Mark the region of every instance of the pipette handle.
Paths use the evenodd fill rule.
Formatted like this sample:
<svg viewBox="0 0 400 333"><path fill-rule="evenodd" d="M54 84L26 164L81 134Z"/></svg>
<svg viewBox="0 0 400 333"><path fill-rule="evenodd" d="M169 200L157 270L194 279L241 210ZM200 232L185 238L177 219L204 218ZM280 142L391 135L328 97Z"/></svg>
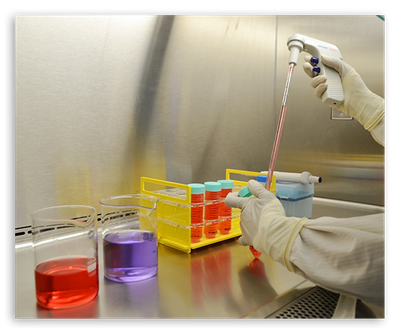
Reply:
<svg viewBox="0 0 400 333"><path fill-rule="evenodd" d="M321 52L318 56L316 51L312 55L319 59L318 67L320 68L320 73L317 75L325 75L327 78L327 82L328 86L324 93L322 94L321 98L323 103L335 107L340 105L344 100L344 94L341 79L339 73L335 70L323 64L321 58Z"/></svg>
<svg viewBox="0 0 400 333"><path fill-rule="evenodd" d="M319 58L318 66L320 69L319 75L327 75L327 80L328 88L322 95L322 102L334 107L338 107L344 100L344 96L342 84L340 76L338 72L332 68L326 66L322 63L321 56L324 55L337 58L342 59L341 53L335 45L299 34L289 37L287 44L290 51L289 64L293 63L295 66L297 63L299 54L302 50L310 54L315 58Z"/></svg>

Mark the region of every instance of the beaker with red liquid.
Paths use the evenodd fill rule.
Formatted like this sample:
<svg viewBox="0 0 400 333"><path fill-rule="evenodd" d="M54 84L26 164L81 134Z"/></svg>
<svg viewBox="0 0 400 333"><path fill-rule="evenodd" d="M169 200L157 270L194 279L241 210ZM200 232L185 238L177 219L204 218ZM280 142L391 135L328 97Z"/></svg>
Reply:
<svg viewBox="0 0 400 333"><path fill-rule="evenodd" d="M32 213L32 229L35 266L35 282L37 303L41 306L50 309L67 308L77 306L89 302L97 296L99 287L98 276L97 210L93 207L77 205L57 206L41 209Z"/></svg>

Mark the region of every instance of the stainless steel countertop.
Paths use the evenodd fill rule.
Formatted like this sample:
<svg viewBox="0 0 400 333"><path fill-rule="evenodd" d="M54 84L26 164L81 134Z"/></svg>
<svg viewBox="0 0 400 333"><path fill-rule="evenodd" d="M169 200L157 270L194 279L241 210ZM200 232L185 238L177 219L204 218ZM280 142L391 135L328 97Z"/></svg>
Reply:
<svg viewBox="0 0 400 333"><path fill-rule="evenodd" d="M159 244L159 270L156 276L140 282L124 283L115 283L104 278L102 260L102 242L99 241L99 294L94 300L84 305L70 309L48 310L38 306L35 297L33 250L29 247L17 249L15 253L15 284L16 288L15 318L263 318L285 304L288 300L284 296L291 291L301 290L312 285L301 277L289 272L282 266L264 255L255 260L249 249L239 245L235 239L197 250L189 254Z"/></svg>
<svg viewBox="0 0 400 333"><path fill-rule="evenodd" d="M258 260L254 258L248 247L243 247L234 239L193 251L189 254L159 244L159 269L157 275L141 282L125 283L115 283L104 278L103 269L102 242L99 234L99 295L92 301L76 308L57 310L48 310L37 306L35 294L34 275L34 260L31 246L16 248L15 253L15 318L22 318L264 318L309 290L315 285L293 273L263 254ZM314 198L313 218L325 215L341 217L375 213L385 210L381 207L355 204Z"/></svg>

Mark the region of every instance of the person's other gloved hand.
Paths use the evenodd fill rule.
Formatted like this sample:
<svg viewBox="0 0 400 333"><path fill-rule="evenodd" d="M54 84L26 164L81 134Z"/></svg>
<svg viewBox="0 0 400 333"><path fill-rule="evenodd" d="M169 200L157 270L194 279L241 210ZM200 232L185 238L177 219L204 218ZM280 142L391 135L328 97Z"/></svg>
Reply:
<svg viewBox="0 0 400 333"><path fill-rule="evenodd" d="M258 230L260 216L263 209L267 204L273 200L279 201L274 194L266 190L264 186L255 180L250 180L248 183L249 191L256 197L251 197L243 198L238 196L238 193L229 193L225 200L225 204L230 207L242 209L240 223L242 235L239 239L239 244L245 246L253 245L253 240ZM285 213L282 206L281 214L285 215Z"/></svg>
<svg viewBox="0 0 400 333"><path fill-rule="evenodd" d="M344 102L338 107L334 108L348 115L353 117L363 125L365 129L371 132L384 116L385 107L383 98L371 92L365 84L361 77L355 70L355 69L340 59L323 55L320 60L326 65L336 70L341 76L344 94ZM317 98L321 99L323 93L327 88L329 83L326 76L322 75L314 77L313 66L310 64L311 56L306 55L303 67L306 74L312 78L311 85L315 90L314 92Z"/></svg>

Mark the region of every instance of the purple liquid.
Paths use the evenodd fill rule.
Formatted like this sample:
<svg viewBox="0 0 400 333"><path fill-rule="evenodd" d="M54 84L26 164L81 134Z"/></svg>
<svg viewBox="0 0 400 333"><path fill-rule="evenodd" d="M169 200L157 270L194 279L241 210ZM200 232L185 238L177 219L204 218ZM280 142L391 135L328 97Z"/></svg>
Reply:
<svg viewBox="0 0 400 333"><path fill-rule="evenodd" d="M129 230L111 234L107 234L103 240L104 266L106 278L114 281L123 282L139 281L153 276L157 273L158 267L157 237L154 232L137 230L135 231Z"/></svg>

